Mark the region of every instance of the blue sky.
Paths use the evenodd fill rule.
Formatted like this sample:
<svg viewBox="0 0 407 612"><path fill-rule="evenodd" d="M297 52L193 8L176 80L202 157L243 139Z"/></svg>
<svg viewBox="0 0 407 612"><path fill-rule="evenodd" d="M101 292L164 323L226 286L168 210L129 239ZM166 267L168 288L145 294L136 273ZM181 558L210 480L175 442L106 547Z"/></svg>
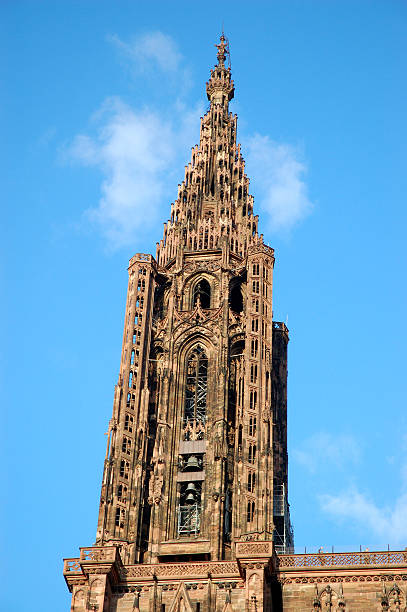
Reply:
<svg viewBox="0 0 407 612"><path fill-rule="evenodd" d="M62 556L76 556L79 547L94 543L107 426L119 367L127 280L126 263L134 252L153 252L199 132L199 118L207 106L204 85L215 59L215 44L223 22L229 40L236 93L231 109L239 115L239 135L265 240L276 249L274 319L287 321L290 329L289 360L289 424L290 498L297 550L335 546L335 550L407 546L407 437L405 360L406 330L405 235L406 221L406 59L407 4L400 1L316 1L232 2L198 4L156 2L153 9L140 2L38 2L3 2L1 6L1 73L5 84L1 105L4 179L3 254L3 377L6 432L1 446L7 481L3 539L7 552L7 590L2 591L3 609L18 612L57 612L69 609L69 596L62 578Z"/></svg>

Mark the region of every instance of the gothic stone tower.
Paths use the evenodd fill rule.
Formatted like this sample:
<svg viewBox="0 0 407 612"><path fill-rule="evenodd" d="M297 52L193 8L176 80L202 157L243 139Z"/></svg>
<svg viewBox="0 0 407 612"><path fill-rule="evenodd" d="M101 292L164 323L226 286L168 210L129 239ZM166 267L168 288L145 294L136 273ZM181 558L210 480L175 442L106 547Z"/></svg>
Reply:
<svg viewBox="0 0 407 612"><path fill-rule="evenodd" d="M290 552L293 542L287 499L286 387L288 330L283 323L272 322L272 303L274 252L258 232L258 217L254 214L244 160L236 140L237 117L228 111L234 92L224 35L217 46L217 63L205 88L211 107L201 120L200 143L194 147L161 241L157 244L156 257L139 253L129 261L129 278L120 373L114 396L113 416L109 424L96 542L93 548L81 549L81 559L66 560L65 576L73 595L71 612L131 610L168 612L175 610L218 610L271 609L272 587L270 564L276 552Z"/></svg>

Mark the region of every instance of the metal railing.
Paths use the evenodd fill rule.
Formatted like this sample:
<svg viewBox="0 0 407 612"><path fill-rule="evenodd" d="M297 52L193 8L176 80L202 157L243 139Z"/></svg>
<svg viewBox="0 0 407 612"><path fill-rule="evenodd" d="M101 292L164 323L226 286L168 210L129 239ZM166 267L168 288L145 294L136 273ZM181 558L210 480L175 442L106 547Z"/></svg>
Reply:
<svg viewBox="0 0 407 612"><path fill-rule="evenodd" d="M403 565L407 565L407 550L403 551L363 552L341 553L323 553L307 554L279 555L279 568L329 567L340 566L349 566L372 565L378 566Z"/></svg>

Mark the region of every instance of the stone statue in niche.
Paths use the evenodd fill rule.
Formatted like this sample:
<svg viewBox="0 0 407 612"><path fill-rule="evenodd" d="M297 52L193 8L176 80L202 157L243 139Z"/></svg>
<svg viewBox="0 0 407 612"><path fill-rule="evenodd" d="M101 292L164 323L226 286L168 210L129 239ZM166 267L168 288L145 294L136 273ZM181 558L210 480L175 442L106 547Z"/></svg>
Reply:
<svg viewBox="0 0 407 612"><path fill-rule="evenodd" d="M164 462L157 463L153 473L152 472L151 477L149 483L149 494L148 501L151 506L154 503L158 505L161 501L162 497L162 491L164 480L164 472L165 466Z"/></svg>
<svg viewBox="0 0 407 612"><path fill-rule="evenodd" d="M228 448L227 444L225 428L223 422L219 422L216 431L214 441L214 456L215 460L223 459L227 457Z"/></svg>

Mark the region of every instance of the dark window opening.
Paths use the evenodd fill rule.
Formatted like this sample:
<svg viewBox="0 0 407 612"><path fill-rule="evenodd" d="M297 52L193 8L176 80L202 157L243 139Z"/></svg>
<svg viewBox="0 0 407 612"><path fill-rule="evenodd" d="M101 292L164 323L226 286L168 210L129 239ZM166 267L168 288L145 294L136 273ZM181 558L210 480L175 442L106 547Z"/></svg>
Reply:
<svg viewBox="0 0 407 612"><path fill-rule="evenodd" d="M128 414L125 415L125 420L124 429L130 432L134 431L133 430L133 424L134 420L132 416Z"/></svg>
<svg viewBox="0 0 407 612"><path fill-rule="evenodd" d="M251 391L250 394L250 409L256 409L257 401L257 392L255 391Z"/></svg>
<svg viewBox="0 0 407 612"><path fill-rule="evenodd" d="M238 284L233 287L230 293L230 307L233 311L237 313L241 313L243 310L243 297L240 285Z"/></svg>
<svg viewBox="0 0 407 612"><path fill-rule="evenodd" d="M198 297L199 296L201 307L204 309L209 309L211 300L211 290L210 285L208 281L202 278L195 286L193 292L193 307L195 307L197 303Z"/></svg>
<svg viewBox="0 0 407 612"><path fill-rule="evenodd" d="M120 476L125 478L128 479L129 471L129 463L126 461L122 460L120 464Z"/></svg>
<svg viewBox="0 0 407 612"><path fill-rule="evenodd" d="M124 527L125 511L124 509L118 508L116 509L115 520L115 525L121 528L123 528Z"/></svg>
<svg viewBox="0 0 407 612"><path fill-rule="evenodd" d="M127 487L124 485L120 484L118 487L117 491L117 495L118 501L125 502L126 502L127 498Z"/></svg>
<svg viewBox="0 0 407 612"><path fill-rule="evenodd" d="M243 443L243 426L241 425L239 425L238 434L238 444L239 448L241 448Z"/></svg>
<svg viewBox="0 0 407 612"><path fill-rule="evenodd" d="M230 351L230 356L232 357L236 357L241 356L244 352L245 347L245 343L244 340L239 340L233 344Z"/></svg>
<svg viewBox="0 0 407 612"><path fill-rule="evenodd" d="M248 523L252 523L254 519L255 507L255 502L253 501L249 501L247 505L247 521Z"/></svg>
<svg viewBox="0 0 407 612"><path fill-rule="evenodd" d="M253 464L255 463L256 455L256 445L251 445L249 446L248 457L248 462Z"/></svg>
<svg viewBox="0 0 407 612"><path fill-rule="evenodd" d="M248 490L249 492L253 492L255 491L256 479L256 474L252 472L249 472L248 477Z"/></svg>

